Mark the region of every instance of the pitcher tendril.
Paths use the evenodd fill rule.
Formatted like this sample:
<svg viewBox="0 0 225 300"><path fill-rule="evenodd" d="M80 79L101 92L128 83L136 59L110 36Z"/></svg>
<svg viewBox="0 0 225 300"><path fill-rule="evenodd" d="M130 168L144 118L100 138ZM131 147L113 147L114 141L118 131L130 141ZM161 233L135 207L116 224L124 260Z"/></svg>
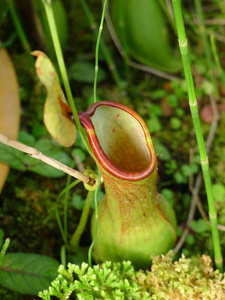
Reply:
<svg viewBox="0 0 225 300"><path fill-rule="evenodd" d="M107 0L104 1L103 9L102 13L101 20L99 28L99 31L96 44L95 59L95 70L94 87L94 92L93 90L94 96L94 102L97 102L97 98L96 93L97 87L98 69L99 69L98 64L98 58L99 48L103 26L105 15L106 8L107 2Z"/></svg>

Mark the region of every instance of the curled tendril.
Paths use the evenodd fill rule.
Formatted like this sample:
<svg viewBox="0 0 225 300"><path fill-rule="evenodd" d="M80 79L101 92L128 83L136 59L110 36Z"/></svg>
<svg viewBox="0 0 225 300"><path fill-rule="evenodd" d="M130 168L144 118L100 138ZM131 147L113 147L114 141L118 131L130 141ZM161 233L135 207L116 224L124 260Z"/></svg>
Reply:
<svg viewBox="0 0 225 300"><path fill-rule="evenodd" d="M84 171L84 175L86 175L94 179L95 181L94 185L91 186L91 185L84 183L84 187L89 191L95 191L96 187L97 187L98 179L98 174L94 171L91 169L87 169Z"/></svg>

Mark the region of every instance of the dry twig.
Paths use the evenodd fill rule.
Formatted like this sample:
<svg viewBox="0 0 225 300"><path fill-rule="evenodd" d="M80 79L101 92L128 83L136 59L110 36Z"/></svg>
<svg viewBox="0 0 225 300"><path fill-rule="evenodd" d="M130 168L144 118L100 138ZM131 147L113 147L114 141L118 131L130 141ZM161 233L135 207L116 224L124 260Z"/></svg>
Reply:
<svg viewBox="0 0 225 300"><path fill-rule="evenodd" d="M95 180L92 178L83 174L82 173L71 168L67 166L52 158L45 155L35 148L31 147L28 146L20 142L11 139L7 137L2 134L0 134L0 142L6 145L11 147L28 154L32 157L36 159L40 160L47 164L72 176L92 186L95 184Z"/></svg>

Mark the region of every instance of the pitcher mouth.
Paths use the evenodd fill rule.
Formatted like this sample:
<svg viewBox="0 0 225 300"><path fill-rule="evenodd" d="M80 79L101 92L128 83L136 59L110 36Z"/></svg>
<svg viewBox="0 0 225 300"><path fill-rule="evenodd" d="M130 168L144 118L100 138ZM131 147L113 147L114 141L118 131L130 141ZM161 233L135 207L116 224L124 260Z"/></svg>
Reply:
<svg viewBox="0 0 225 300"><path fill-rule="evenodd" d="M79 118L87 133L92 150L96 158L102 167L112 175L121 179L135 181L148 177L153 171L156 166L157 159L153 144L147 127L142 119L135 111L124 105L116 102L108 101L100 101L90 106L90 108L85 112L79 113Z"/></svg>

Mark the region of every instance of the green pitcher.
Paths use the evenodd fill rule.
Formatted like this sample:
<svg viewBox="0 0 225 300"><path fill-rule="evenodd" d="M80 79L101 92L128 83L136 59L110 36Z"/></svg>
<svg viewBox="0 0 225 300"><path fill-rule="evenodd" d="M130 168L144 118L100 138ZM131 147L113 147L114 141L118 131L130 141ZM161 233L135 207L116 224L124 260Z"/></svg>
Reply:
<svg viewBox="0 0 225 300"><path fill-rule="evenodd" d="M176 239L175 229L176 223L174 212L162 195L157 194L157 158L149 132L144 122L138 114L126 106L115 102L105 101L99 101L91 106L86 113L79 113L79 118L87 133L89 141L95 157L96 163L100 171L104 181L105 191L105 196L99 204L99 214L97 240L94 247L94 257L97 262L109 260L114 261L130 260L138 268L144 268L149 266L151 262L150 256L165 253L174 246ZM91 228L93 237L95 232L95 221L93 217Z"/></svg>
<svg viewBox="0 0 225 300"><path fill-rule="evenodd" d="M174 44L172 47L169 40L167 20L157 0L113 0L111 10L112 21L116 32L126 54L132 57L141 63L162 71L169 73L175 73L181 70L182 66L177 44L177 40L174 40Z"/></svg>

